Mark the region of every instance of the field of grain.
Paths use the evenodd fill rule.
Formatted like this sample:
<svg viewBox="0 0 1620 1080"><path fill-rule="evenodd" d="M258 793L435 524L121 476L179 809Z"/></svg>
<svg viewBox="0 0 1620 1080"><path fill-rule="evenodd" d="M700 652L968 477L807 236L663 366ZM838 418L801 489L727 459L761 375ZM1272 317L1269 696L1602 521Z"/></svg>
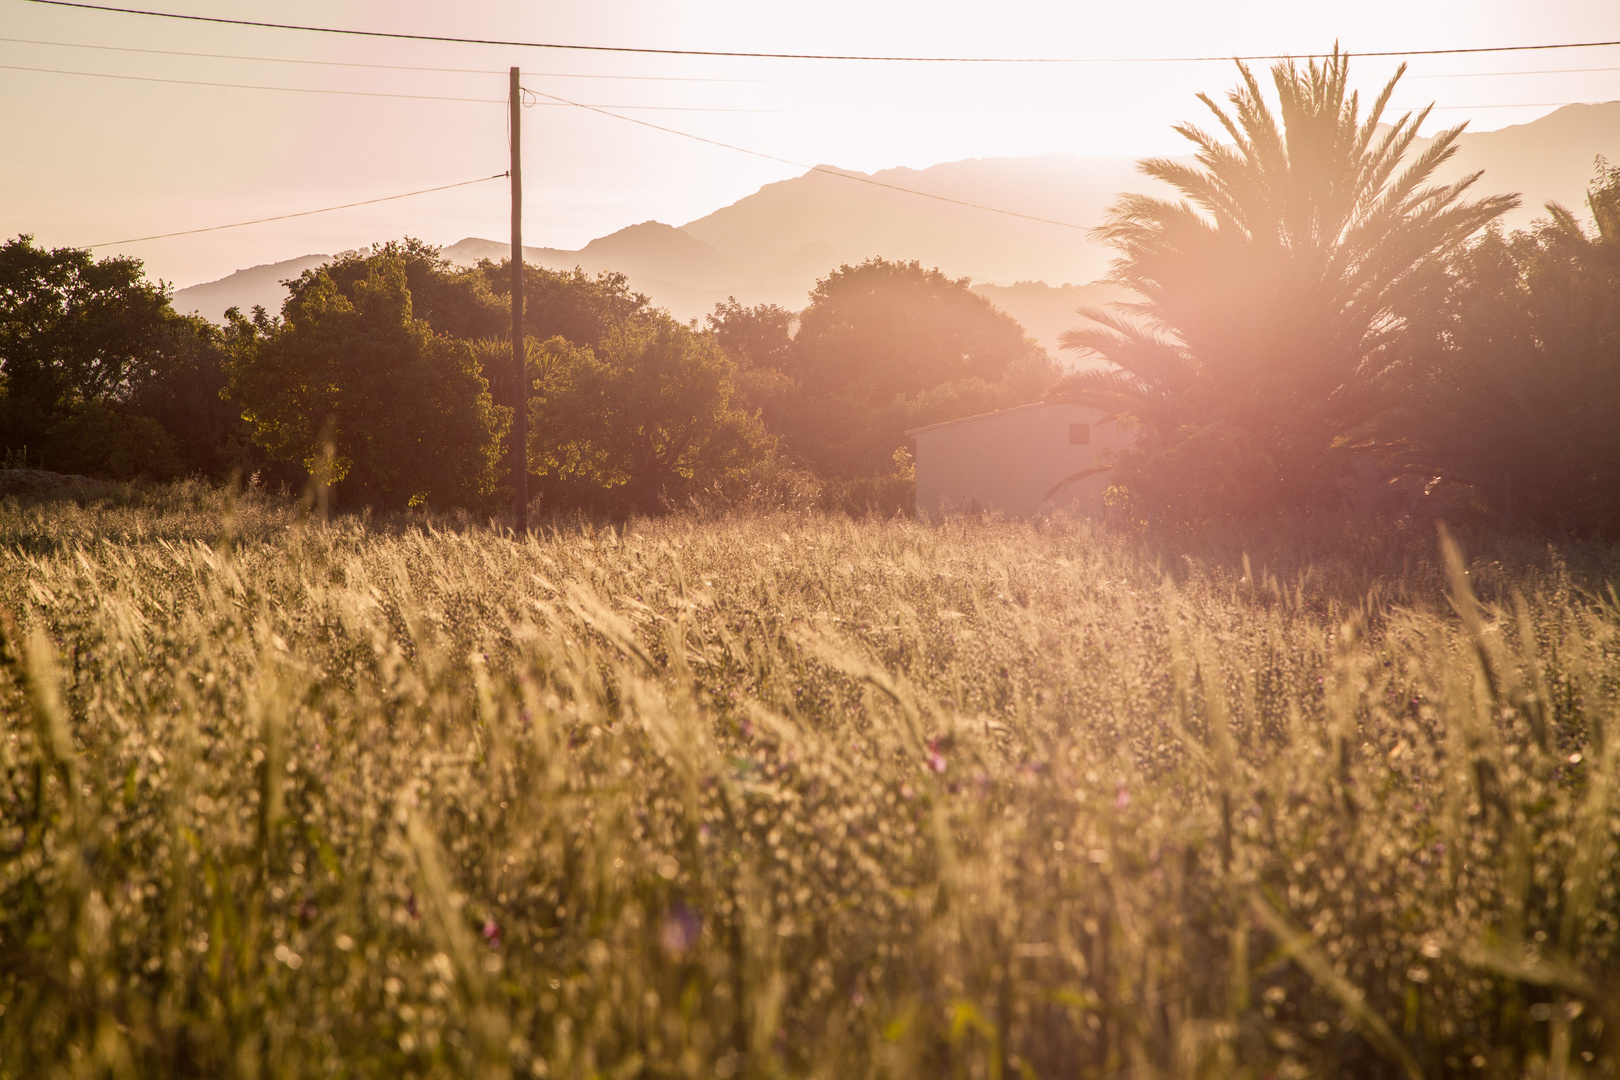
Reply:
<svg viewBox="0 0 1620 1080"><path fill-rule="evenodd" d="M1194 556L1078 523L924 525L803 515L741 515L556 526L523 541L471 521L308 522L274 504L184 485L96 504L0 504L0 1077L875 1078L1620 1076L1620 610L1616 551L1467 539L1472 561L1424 527L1361 542L1202 547Z"/></svg>

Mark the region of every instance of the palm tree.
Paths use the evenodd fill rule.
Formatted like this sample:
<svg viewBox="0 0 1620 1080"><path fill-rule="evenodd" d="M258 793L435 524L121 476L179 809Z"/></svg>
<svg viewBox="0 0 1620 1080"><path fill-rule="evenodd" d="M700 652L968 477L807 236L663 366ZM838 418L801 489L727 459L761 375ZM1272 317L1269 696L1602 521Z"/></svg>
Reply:
<svg viewBox="0 0 1620 1080"><path fill-rule="evenodd" d="M1237 64L1243 83L1228 95L1230 112L1201 94L1230 143L1187 123L1174 129L1197 147L1194 164L1159 158L1141 161L1139 170L1179 192L1177 201L1134 193L1120 198L1096 234L1118 252L1110 278L1141 297L1134 303L1078 311L1091 325L1065 333L1062 346L1101 357L1110 366L1068 376L1052 395L1131 416L1142 430L1130 475L1138 485L1210 484L1208 475L1175 477L1176 454L1149 468L1148 458L1202 432L1205 445L1194 456L1206 466L1247 474L1224 488L1274 506L1313 496L1331 501L1337 493L1321 457L1385 407L1379 376L1398 360L1403 344L1402 300L1421 274L1518 201L1511 195L1464 201L1480 173L1449 184L1430 184L1434 171L1454 154L1461 124L1422 144L1418 134L1430 108L1382 126L1383 113L1405 66L1400 68L1362 116L1359 95L1348 91L1349 57L1336 49L1323 63L1274 65L1275 112L1247 65ZM1222 452L1238 453L1244 461L1219 461Z"/></svg>

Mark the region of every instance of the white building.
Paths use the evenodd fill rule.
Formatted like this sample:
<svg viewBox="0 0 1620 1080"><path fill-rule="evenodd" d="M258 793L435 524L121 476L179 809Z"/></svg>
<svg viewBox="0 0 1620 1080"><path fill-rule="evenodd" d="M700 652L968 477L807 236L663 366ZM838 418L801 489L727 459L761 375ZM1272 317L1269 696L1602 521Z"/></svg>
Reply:
<svg viewBox="0 0 1620 1080"><path fill-rule="evenodd" d="M962 511L998 512L1007 518L1025 518L1058 509L1079 513L1099 512L1109 476L1103 472L1068 484L1063 481L1112 459L1102 456L1126 446L1131 438L1098 410L1074 404L1038 403L926 426L905 433L916 440L916 499L918 515L931 518Z"/></svg>

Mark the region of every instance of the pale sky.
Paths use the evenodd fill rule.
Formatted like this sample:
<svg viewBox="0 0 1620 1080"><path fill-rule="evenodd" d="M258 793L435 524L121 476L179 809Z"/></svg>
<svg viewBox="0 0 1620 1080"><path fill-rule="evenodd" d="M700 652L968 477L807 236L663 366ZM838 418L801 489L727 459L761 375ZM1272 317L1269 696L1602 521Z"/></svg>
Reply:
<svg viewBox="0 0 1620 1080"><path fill-rule="evenodd" d="M1203 118L1195 93L1223 94L1237 79L1232 63L914 64L680 57L395 41L194 23L0 0L0 238L28 232L43 246L82 246L327 206L486 176L506 169L506 67L518 64L529 87L787 159L866 171L979 157L1067 153L1128 156L1183 151L1171 124ZM569 3L488 0L451 5L420 0L121 0L155 10L371 30L583 44L808 53L1113 58L1320 52L1337 40L1351 52L1620 40L1620 3L1615 0L1375 0L1344 6L1280 0L1231 4L827 0L794 6L765 0L604 0ZM523 111L526 243L570 248L648 218L679 225L801 170L565 106L538 106ZM193 236L96 249L140 256L153 274L181 287L253 265L414 234L433 243L508 236L506 185L498 181L380 205ZM1426 131L1467 120L1471 130L1489 130L1541 117L1565 102L1620 100L1620 47L1412 58L1395 107L1441 106ZM12 68L351 92L344 95L100 78ZM1352 63L1358 84L1375 90L1399 61L1366 58ZM461 102L359 95L376 93L481 99Z"/></svg>

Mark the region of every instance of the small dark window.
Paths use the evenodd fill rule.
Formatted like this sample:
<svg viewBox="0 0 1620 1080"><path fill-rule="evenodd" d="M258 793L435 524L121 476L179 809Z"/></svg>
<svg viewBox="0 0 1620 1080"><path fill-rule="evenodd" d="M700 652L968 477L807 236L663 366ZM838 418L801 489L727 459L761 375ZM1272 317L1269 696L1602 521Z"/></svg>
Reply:
<svg viewBox="0 0 1620 1080"><path fill-rule="evenodd" d="M1089 424L1081 423L1070 423L1069 428L1069 436L1068 440L1070 445L1089 445L1091 441L1091 428Z"/></svg>

